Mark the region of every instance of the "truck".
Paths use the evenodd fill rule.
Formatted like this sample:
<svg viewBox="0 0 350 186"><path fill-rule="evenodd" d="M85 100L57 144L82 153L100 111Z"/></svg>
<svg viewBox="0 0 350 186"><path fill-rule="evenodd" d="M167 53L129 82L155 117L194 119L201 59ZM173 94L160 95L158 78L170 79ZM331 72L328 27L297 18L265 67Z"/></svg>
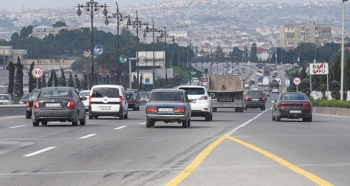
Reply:
<svg viewBox="0 0 350 186"><path fill-rule="evenodd" d="M263 76L259 76L258 79L258 85L262 85L263 83L264 76L263 78Z"/></svg>
<svg viewBox="0 0 350 186"><path fill-rule="evenodd" d="M208 92L211 98L213 112L217 112L217 108L235 108L235 112L243 112L244 109L243 104L244 84L243 77L240 75L221 75L211 74L213 75L209 75L209 81Z"/></svg>
<svg viewBox="0 0 350 186"><path fill-rule="evenodd" d="M278 81L274 80L273 79L270 83L270 85L269 89L271 93L272 88L277 87L279 90L280 85Z"/></svg>
<svg viewBox="0 0 350 186"><path fill-rule="evenodd" d="M264 75L265 76L270 76L270 67L269 66L265 66L264 69L264 73L263 71Z"/></svg>

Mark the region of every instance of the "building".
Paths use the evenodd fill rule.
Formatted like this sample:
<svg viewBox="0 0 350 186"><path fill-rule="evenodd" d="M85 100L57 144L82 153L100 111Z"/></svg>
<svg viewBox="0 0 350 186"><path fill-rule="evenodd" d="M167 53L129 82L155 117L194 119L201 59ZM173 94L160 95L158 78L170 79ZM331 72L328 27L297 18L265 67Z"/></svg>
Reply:
<svg viewBox="0 0 350 186"><path fill-rule="evenodd" d="M316 44L317 46L321 46L325 43L333 42L332 41L331 28L331 24L321 24L313 23L311 24L296 24L280 25L280 47L287 48L296 48L299 44L303 42Z"/></svg>
<svg viewBox="0 0 350 186"><path fill-rule="evenodd" d="M58 34L60 30L64 29L71 30L78 29L74 27L62 26L64 27L59 27L55 28L46 26L36 26L38 27L34 27L31 36L38 37L36 38L42 39L49 35L50 34L54 35L54 36Z"/></svg>
<svg viewBox="0 0 350 186"><path fill-rule="evenodd" d="M27 65L27 50L13 50L13 47L11 46L0 46L0 66L1 68L5 68L9 65L7 64L12 61L13 62L16 64L19 56L20 59L22 64Z"/></svg>

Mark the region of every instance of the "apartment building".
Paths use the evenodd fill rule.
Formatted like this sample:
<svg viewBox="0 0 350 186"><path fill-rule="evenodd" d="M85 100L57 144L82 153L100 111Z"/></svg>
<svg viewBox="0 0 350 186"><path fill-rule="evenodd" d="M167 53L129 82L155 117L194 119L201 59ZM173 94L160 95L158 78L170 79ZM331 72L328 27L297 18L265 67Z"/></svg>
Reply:
<svg viewBox="0 0 350 186"><path fill-rule="evenodd" d="M299 43L304 43L302 42L317 44L315 45L320 46L325 43L332 42L331 28L331 24L321 24L314 23L310 24L294 24L280 25L280 47L286 48L295 48L297 47Z"/></svg>

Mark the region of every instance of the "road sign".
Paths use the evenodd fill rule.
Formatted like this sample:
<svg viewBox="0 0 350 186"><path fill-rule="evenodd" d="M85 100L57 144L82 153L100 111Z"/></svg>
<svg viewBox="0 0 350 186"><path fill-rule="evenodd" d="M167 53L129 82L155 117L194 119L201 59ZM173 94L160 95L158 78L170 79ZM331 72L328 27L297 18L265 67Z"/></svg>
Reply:
<svg viewBox="0 0 350 186"><path fill-rule="evenodd" d="M310 63L309 68L310 70L310 74L313 75L325 75L329 73L328 68L328 63Z"/></svg>
<svg viewBox="0 0 350 186"><path fill-rule="evenodd" d="M290 86L290 80L288 79L286 79L285 84L285 86Z"/></svg>
<svg viewBox="0 0 350 186"><path fill-rule="evenodd" d="M96 45L94 48L94 54L97 56L101 55L103 52L104 51L103 46L99 45Z"/></svg>
<svg viewBox="0 0 350 186"><path fill-rule="evenodd" d="M301 79L299 77L295 77L293 80L294 85L298 86L301 82Z"/></svg>
<svg viewBox="0 0 350 186"><path fill-rule="evenodd" d="M34 67L32 71L32 76L37 79L41 78L43 76L44 72L44 70L40 67Z"/></svg>
<svg viewBox="0 0 350 186"><path fill-rule="evenodd" d="M146 57L144 56L140 56L139 58L139 62L142 64L146 62Z"/></svg>
<svg viewBox="0 0 350 186"><path fill-rule="evenodd" d="M86 58L90 57L92 53L91 49L86 47L87 48L83 48L81 51L81 55Z"/></svg>
<svg viewBox="0 0 350 186"><path fill-rule="evenodd" d="M120 63L124 63L128 61L128 57L124 54L120 55L119 59Z"/></svg>

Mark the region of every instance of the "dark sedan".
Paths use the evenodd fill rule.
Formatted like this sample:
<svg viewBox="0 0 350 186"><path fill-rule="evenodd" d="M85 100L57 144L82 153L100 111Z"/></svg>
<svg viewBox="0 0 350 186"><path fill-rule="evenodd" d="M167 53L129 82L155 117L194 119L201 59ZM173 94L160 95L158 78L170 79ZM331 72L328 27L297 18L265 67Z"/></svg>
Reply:
<svg viewBox="0 0 350 186"><path fill-rule="evenodd" d="M26 101L26 119L30 119L32 115L32 112L33 102L37 97L41 89L34 89L36 90L32 90L32 92L31 92L29 97Z"/></svg>
<svg viewBox="0 0 350 186"><path fill-rule="evenodd" d="M20 104L26 104L26 102L29 98L30 97L30 93L27 93L23 94L23 95L20 100L19 103Z"/></svg>
<svg viewBox="0 0 350 186"><path fill-rule="evenodd" d="M303 122L304 121L312 122L312 106L306 94L299 92L286 92L288 93L283 93L279 95L276 101L273 101L272 114L272 120L280 121L282 117L283 118L296 119L302 118Z"/></svg>
<svg viewBox="0 0 350 186"><path fill-rule="evenodd" d="M247 110L247 108L260 108L261 110L265 110L265 106L266 98L265 94L262 91L258 90L249 90L246 94L246 95L244 99L244 109Z"/></svg>
<svg viewBox="0 0 350 186"><path fill-rule="evenodd" d="M154 126L156 121L163 121L166 123L173 122L182 123L182 128L186 128L190 126L191 118L191 107L187 97L187 94L185 90L177 89L156 89L151 91L148 103L146 105L146 127Z"/></svg>
<svg viewBox="0 0 350 186"><path fill-rule="evenodd" d="M126 91L126 93L128 101L128 108L133 108L133 110L139 110L139 107L140 97L138 96L137 95L134 91Z"/></svg>
<svg viewBox="0 0 350 186"><path fill-rule="evenodd" d="M61 121L65 122L68 121L72 122L72 125L75 126L79 123L77 122L80 121L80 125L85 125L86 121L85 107L82 101L86 99L86 97L80 97L78 93L74 88L70 87L49 87L41 89L38 96L33 102L32 117L33 126L38 126L40 121L43 125L47 125L47 121Z"/></svg>

